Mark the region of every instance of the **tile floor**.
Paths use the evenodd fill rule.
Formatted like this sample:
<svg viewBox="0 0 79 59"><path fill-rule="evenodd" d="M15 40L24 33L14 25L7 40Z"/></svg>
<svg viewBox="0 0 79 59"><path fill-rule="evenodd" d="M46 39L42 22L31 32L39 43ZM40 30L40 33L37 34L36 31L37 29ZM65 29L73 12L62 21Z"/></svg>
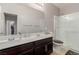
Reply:
<svg viewBox="0 0 79 59"><path fill-rule="evenodd" d="M70 49L63 46L55 46L57 47L53 47L53 53L50 54L53 55L65 55L66 53L66 52Z"/></svg>

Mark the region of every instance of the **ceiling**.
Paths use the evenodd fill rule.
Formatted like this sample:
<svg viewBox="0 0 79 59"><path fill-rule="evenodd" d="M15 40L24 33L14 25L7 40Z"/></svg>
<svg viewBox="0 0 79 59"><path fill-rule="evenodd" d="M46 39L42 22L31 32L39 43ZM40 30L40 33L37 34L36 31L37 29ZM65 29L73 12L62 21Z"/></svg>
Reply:
<svg viewBox="0 0 79 59"><path fill-rule="evenodd" d="M44 12L43 5L45 4L41 3L22 3L24 4L20 3L23 5L31 7L42 12Z"/></svg>
<svg viewBox="0 0 79 59"><path fill-rule="evenodd" d="M61 15L65 14L76 13L74 12L79 12L79 3L52 3L52 5L54 5L58 8L60 9L60 13ZM40 11L44 12L43 6L44 8L43 4L44 5L43 3L30 3L26 4L26 3L22 5L27 5Z"/></svg>
<svg viewBox="0 0 79 59"><path fill-rule="evenodd" d="M79 7L79 3L54 3L54 5L61 9L65 9L73 7L74 8L75 7Z"/></svg>
<svg viewBox="0 0 79 59"><path fill-rule="evenodd" d="M54 5L58 7L59 9L60 7L60 13L63 14L68 14L72 13L79 12L79 3L54 3Z"/></svg>

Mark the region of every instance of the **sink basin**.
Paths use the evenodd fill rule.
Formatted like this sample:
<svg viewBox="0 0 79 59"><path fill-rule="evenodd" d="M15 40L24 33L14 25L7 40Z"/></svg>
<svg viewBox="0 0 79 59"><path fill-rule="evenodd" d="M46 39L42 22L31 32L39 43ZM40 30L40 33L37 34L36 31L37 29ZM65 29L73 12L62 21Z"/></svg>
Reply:
<svg viewBox="0 0 79 59"><path fill-rule="evenodd" d="M21 39L25 40L28 39L32 39L38 36L34 35L33 36L29 36L21 38Z"/></svg>

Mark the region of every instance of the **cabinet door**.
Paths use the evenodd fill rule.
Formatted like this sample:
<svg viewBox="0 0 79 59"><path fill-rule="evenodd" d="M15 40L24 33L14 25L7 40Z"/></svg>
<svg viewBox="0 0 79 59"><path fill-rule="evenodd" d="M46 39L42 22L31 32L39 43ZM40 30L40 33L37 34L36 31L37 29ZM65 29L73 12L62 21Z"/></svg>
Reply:
<svg viewBox="0 0 79 59"><path fill-rule="evenodd" d="M51 42L50 41L47 45L47 54L49 54L53 52L53 43Z"/></svg>
<svg viewBox="0 0 79 59"><path fill-rule="evenodd" d="M19 46L19 54L25 55L23 54L29 55L29 54L33 55L33 46L34 48L33 42L29 42L31 43L27 43Z"/></svg>
<svg viewBox="0 0 79 59"><path fill-rule="evenodd" d="M35 48L35 55L45 55L46 54L45 50L45 46L39 46Z"/></svg>
<svg viewBox="0 0 79 59"><path fill-rule="evenodd" d="M12 47L10 48L4 49L0 51L0 55L14 55L18 54L18 47Z"/></svg>
<svg viewBox="0 0 79 59"><path fill-rule="evenodd" d="M18 54L21 55L33 55L34 54L34 50L33 49L29 49L31 50L24 51Z"/></svg>
<svg viewBox="0 0 79 59"><path fill-rule="evenodd" d="M7 55L7 53L2 51L0 51L0 55Z"/></svg>

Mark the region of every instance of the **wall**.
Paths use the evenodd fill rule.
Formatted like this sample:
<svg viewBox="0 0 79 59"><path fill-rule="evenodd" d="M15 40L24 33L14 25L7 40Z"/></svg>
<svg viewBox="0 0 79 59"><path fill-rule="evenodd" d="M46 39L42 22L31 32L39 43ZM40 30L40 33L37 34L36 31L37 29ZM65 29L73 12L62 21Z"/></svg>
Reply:
<svg viewBox="0 0 79 59"><path fill-rule="evenodd" d="M3 24L3 20L1 19L2 17L1 18L2 14L2 9L0 5L0 34L2 34L2 30L4 30L2 28Z"/></svg>
<svg viewBox="0 0 79 59"><path fill-rule="evenodd" d="M24 6L19 4L14 3L16 4L12 3L4 3L0 4L0 5L2 8L2 12L1 10L2 14L1 16L2 16L1 20L2 20L2 23L4 25L0 26L4 29L2 31L4 34L5 30L5 23L3 22L5 22L3 13L6 12L7 13L14 14L18 15L17 23L18 21L17 26L17 30L18 32L16 33L20 32L25 33L27 31L31 32L40 31L40 23L41 25L40 21L41 23L44 18L44 13L39 11L27 6L28 5ZM30 28L29 29L27 28L29 25ZM42 25L43 25L43 24L42 23ZM36 27L37 27L37 28L36 29ZM29 30L30 29L32 30ZM1 21L0 21L0 22L1 22Z"/></svg>
<svg viewBox="0 0 79 59"><path fill-rule="evenodd" d="M50 3L46 3L44 6L45 12L45 27L47 27L47 30L53 32L54 34L54 20L55 16L58 16L59 14L59 8L57 8L57 7Z"/></svg>
<svg viewBox="0 0 79 59"><path fill-rule="evenodd" d="M27 6L26 4L26 6L19 4L11 4L13 3L9 4L11 3L7 4L8 3L4 4L0 4L0 5L2 8L2 13L7 12L5 13L17 14L18 16L18 22L17 27L18 25L17 31L20 32L24 33L29 31L30 32L36 32L42 30L40 28L41 27L43 29L47 29L45 30L52 31L54 34L54 16L58 16L59 14L59 8L58 8L52 4L50 3L48 3L44 4L43 8L44 6L44 11L46 12L41 12L32 8ZM3 21L2 19L3 23L3 27L2 25L3 29L2 33L3 32L5 32L4 28L5 28L4 24L5 20L4 21L4 16L2 17ZM34 26L31 25L38 25L33 27ZM40 24L40 27L39 26Z"/></svg>

